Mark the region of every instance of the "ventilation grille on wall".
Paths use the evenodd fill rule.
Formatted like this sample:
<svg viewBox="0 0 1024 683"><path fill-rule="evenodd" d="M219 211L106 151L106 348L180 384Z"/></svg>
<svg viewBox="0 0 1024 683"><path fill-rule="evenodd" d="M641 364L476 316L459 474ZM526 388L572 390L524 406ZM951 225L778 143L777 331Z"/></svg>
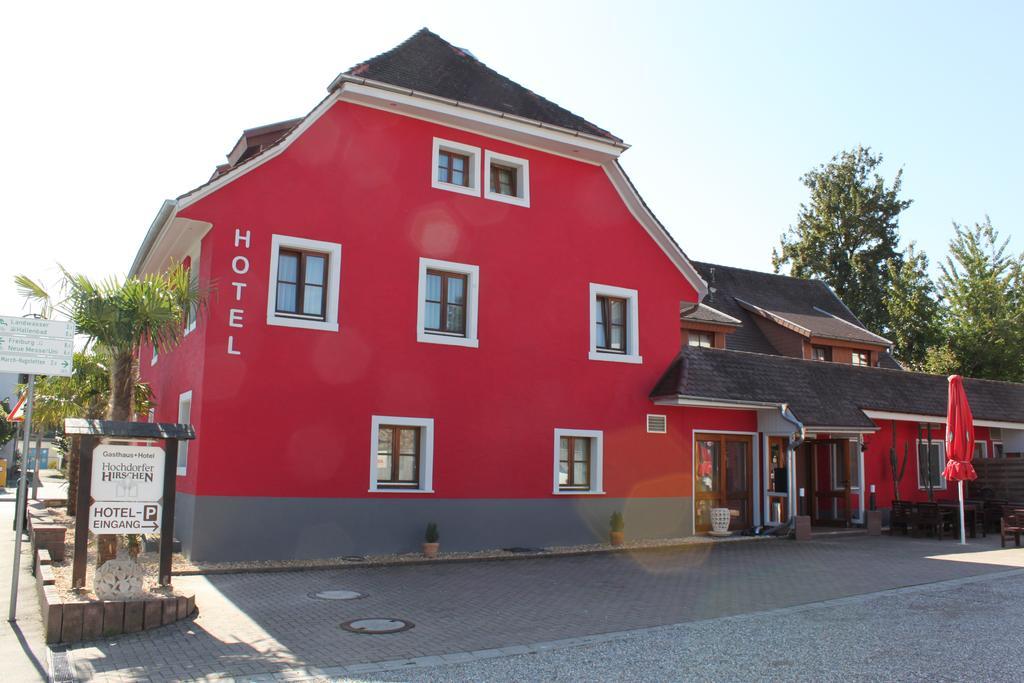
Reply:
<svg viewBox="0 0 1024 683"><path fill-rule="evenodd" d="M667 415L647 414L647 433L657 433L662 434L667 432Z"/></svg>

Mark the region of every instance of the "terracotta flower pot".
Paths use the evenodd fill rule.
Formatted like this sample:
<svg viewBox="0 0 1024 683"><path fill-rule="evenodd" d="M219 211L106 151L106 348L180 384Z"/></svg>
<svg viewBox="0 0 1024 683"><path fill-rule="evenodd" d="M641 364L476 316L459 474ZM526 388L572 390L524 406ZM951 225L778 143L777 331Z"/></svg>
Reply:
<svg viewBox="0 0 1024 683"><path fill-rule="evenodd" d="M439 543L435 542L436 543L423 543L422 545L423 555L427 558L436 558L438 554L439 550Z"/></svg>
<svg viewBox="0 0 1024 683"><path fill-rule="evenodd" d="M613 546L621 546L624 541L624 531L610 531L610 544Z"/></svg>

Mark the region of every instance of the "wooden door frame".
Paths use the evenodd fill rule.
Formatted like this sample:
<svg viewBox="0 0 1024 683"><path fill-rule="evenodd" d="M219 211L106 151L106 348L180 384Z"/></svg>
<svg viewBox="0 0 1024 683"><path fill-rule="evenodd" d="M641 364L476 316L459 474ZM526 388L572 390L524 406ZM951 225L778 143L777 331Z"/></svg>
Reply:
<svg viewBox="0 0 1024 683"><path fill-rule="evenodd" d="M724 463L724 442L729 439L738 440L745 438L748 444L748 455L749 463L748 472L747 501L751 526L755 523L754 496L754 487L755 473L759 460L757 456L758 432L699 429L693 429L691 443L691 516L693 534L707 533L707 530L696 530L696 517L697 495L696 487L697 475L697 443L700 437L711 437L707 440L718 439L722 446L721 456L723 463L720 474L722 487L720 498L725 495L724 485L726 474Z"/></svg>

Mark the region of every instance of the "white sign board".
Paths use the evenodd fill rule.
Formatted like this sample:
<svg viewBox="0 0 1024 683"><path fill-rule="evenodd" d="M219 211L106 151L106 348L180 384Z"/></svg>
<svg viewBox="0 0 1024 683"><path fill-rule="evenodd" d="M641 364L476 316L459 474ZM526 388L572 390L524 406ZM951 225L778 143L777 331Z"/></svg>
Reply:
<svg viewBox="0 0 1024 683"><path fill-rule="evenodd" d="M30 318L12 317L0 317L0 372L71 376L75 329L74 323L67 321L56 321Z"/></svg>
<svg viewBox="0 0 1024 683"><path fill-rule="evenodd" d="M160 528L161 512L161 505L157 503L125 502L95 502L90 505L89 512L89 530L97 534L148 534L157 532Z"/></svg>
<svg viewBox="0 0 1024 683"><path fill-rule="evenodd" d="M91 486L91 496L93 500L107 502L155 503L162 502L165 460L164 449L153 446L135 446L111 444L101 444L94 449L93 456Z"/></svg>

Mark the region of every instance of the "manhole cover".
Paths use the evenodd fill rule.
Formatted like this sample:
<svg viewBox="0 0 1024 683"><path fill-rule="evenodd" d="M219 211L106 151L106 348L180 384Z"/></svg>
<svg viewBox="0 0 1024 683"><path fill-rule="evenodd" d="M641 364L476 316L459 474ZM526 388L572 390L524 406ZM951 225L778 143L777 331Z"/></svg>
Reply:
<svg viewBox="0 0 1024 683"><path fill-rule="evenodd" d="M392 618L363 618L344 622L339 626L343 629L354 633L365 634L385 634L396 633L410 629L414 627L413 623L405 620Z"/></svg>
<svg viewBox="0 0 1024 683"><path fill-rule="evenodd" d="M327 600L351 600L366 597L366 595L355 591L343 589L333 589L317 592L312 592L308 594L311 598Z"/></svg>

